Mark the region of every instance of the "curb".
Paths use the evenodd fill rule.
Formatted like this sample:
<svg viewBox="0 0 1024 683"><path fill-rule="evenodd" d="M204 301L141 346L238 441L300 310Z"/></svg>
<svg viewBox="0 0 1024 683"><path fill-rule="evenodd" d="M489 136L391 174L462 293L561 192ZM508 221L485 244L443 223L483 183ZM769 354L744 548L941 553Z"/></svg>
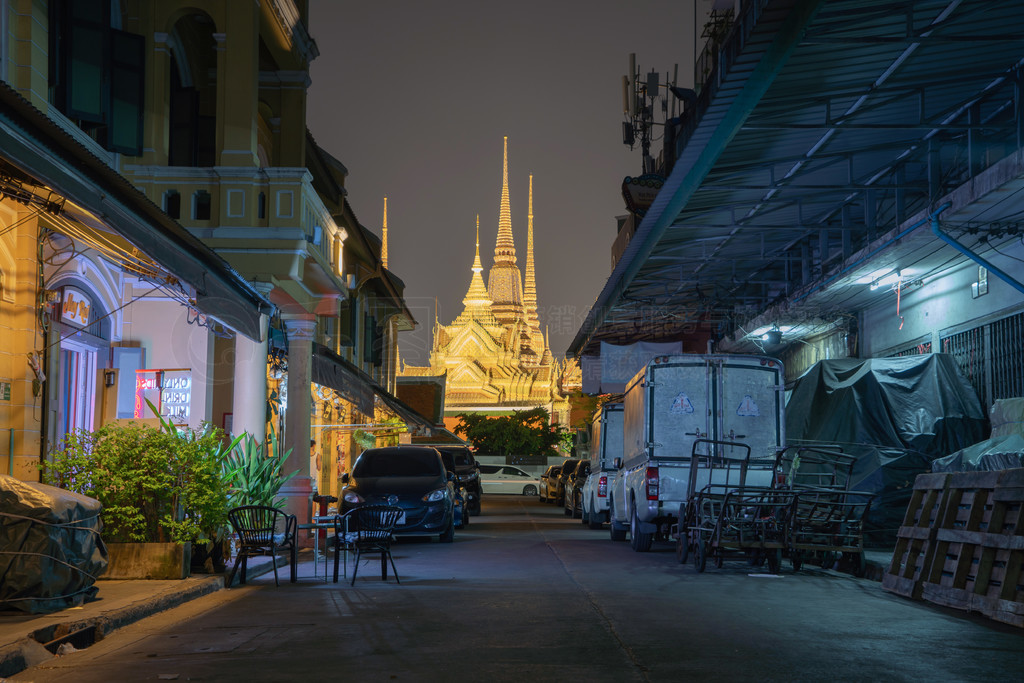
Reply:
<svg viewBox="0 0 1024 683"><path fill-rule="evenodd" d="M225 584L227 573L199 578L180 588L173 588L130 604L96 616L59 622L28 633L25 637L7 645L0 646L0 681L53 658L59 645L67 641L80 650L103 639L118 629L129 625L148 617L226 588ZM247 578L251 579L272 571L272 563L267 561L248 566ZM285 558L277 557L274 561L280 566L287 565ZM236 574L232 586L239 586L240 574Z"/></svg>
<svg viewBox="0 0 1024 683"><path fill-rule="evenodd" d="M224 576L214 575L192 583L182 589L171 589L147 599L96 616L59 622L28 633L25 637L6 646L0 647L0 677L10 676L57 656L48 647L52 647L54 651L63 642L69 642L80 649L101 640L118 629L148 617L224 588Z"/></svg>

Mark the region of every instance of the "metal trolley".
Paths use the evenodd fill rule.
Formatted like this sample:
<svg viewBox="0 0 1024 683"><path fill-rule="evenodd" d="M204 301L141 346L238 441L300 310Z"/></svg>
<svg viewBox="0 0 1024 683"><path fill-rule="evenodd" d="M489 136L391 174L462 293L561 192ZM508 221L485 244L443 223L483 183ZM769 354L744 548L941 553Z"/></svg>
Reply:
<svg viewBox="0 0 1024 683"><path fill-rule="evenodd" d="M778 573L783 551L787 549L797 493L791 491L769 487L743 486L727 491L720 501L698 495L696 515L691 532L693 563L697 572L703 572L709 558L720 568L726 558L744 559L751 564L766 563L769 572Z"/></svg>
<svg viewBox="0 0 1024 683"><path fill-rule="evenodd" d="M692 447L689 489L692 493L680 510L676 539L677 560L683 564L692 555L697 571L703 571L709 556L719 568L727 556L738 555L755 562L766 560L777 570L778 559L786 537L785 525L792 503L792 493L779 492L772 488L777 460L751 460L751 448L742 442L696 439ZM758 485L747 484L753 473Z"/></svg>
<svg viewBox="0 0 1024 683"><path fill-rule="evenodd" d="M838 446L815 446L803 445L784 448L778 456L780 488L796 494L795 509L788 541L787 553L795 571L799 571L805 562L812 562L824 568L836 567L850 571L857 576L862 576L865 568L863 540L864 521L869 511L874 494L849 490L855 457L844 453Z"/></svg>

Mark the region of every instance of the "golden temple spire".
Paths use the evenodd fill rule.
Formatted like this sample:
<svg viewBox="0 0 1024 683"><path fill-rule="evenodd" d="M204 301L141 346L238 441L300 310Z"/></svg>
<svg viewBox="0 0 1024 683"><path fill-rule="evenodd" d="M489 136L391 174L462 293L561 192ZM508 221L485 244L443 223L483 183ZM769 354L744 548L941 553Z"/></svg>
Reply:
<svg viewBox="0 0 1024 683"><path fill-rule="evenodd" d="M508 166L507 135L504 139L503 168L503 176L499 215L499 226L495 252L495 263L506 262L516 263L515 249L512 231L508 182Z"/></svg>
<svg viewBox="0 0 1024 683"><path fill-rule="evenodd" d="M475 256L472 271L477 274L482 273L483 268L480 260L479 245L479 214L476 215L476 231L475 252Z"/></svg>
<svg viewBox="0 0 1024 683"><path fill-rule="evenodd" d="M487 291L493 303L494 316L504 325L524 320L523 302L522 275L517 265L511 223L508 181L508 148L506 135L504 139L503 176L499 215L499 226L494 255L494 261L489 273Z"/></svg>
<svg viewBox="0 0 1024 683"><path fill-rule="evenodd" d="M388 269L388 234L387 211L387 198L385 195L384 200L383 227L382 236L382 243L381 258L383 269Z"/></svg>
<svg viewBox="0 0 1024 683"><path fill-rule="evenodd" d="M463 300L466 311L471 314L485 310L489 316L492 302L482 278L482 267L479 252L479 215L476 217L476 247L469 290Z"/></svg>
<svg viewBox="0 0 1024 683"><path fill-rule="evenodd" d="M529 178L528 223L527 258L524 288L524 306L527 324L531 329L539 331L539 326L534 259L533 221L532 179L532 173Z"/></svg>

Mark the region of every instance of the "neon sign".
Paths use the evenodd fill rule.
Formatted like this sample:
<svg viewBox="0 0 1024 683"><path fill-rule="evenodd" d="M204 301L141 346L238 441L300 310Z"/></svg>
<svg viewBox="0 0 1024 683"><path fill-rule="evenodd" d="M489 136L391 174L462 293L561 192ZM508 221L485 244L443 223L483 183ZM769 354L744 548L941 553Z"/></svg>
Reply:
<svg viewBox="0 0 1024 683"><path fill-rule="evenodd" d="M147 399L156 406L160 415L176 425L187 425L190 417L191 401L191 371L187 369L145 369L136 371L136 384L134 414L135 418L151 417L146 403Z"/></svg>

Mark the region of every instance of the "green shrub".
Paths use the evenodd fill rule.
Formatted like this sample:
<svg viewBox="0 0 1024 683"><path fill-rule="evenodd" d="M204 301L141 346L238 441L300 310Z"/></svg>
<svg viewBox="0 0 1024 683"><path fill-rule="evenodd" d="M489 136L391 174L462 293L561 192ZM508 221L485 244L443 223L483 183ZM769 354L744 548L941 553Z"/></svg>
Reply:
<svg viewBox="0 0 1024 683"><path fill-rule="evenodd" d="M82 429L69 435L64 449L55 453L43 472L44 482L96 498L103 505L102 518L106 540L117 542L187 542L219 539L225 529L228 504L228 484L223 474L226 447L220 430L206 424L202 430L180 429L160 419L164 428L160 430L138 423L110 423L91 433Z"/></svg>

